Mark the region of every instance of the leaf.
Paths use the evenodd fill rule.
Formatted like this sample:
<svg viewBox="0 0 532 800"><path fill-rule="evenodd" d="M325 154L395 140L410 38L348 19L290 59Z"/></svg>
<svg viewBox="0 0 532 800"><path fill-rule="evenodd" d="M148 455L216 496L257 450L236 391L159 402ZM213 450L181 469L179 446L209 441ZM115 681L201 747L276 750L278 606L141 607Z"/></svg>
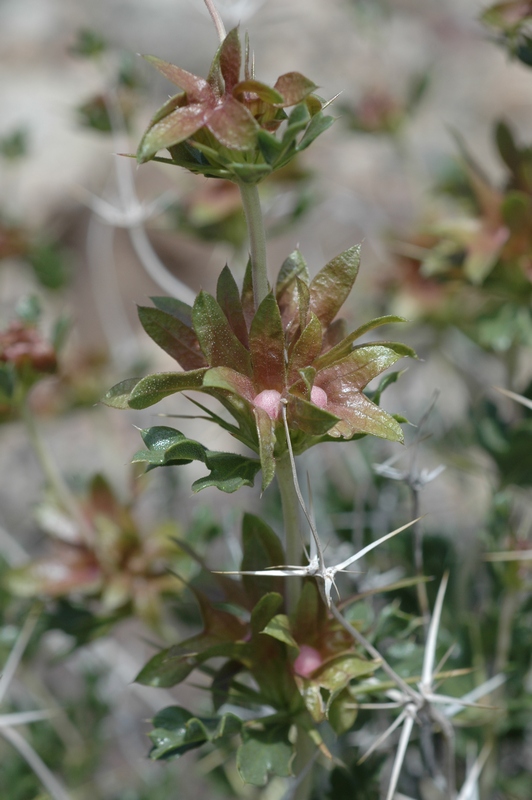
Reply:
<svg viewBox="0 0 532 800"><path fill-rule="evenodd" d="M188 99L193 102L204 100L213 97L212 89L204 79L189 72L177 66L153 56L147 55L142 56L170 81L186 92Z"/></svg>
<svg viewBox="0 0 532 800"><path fill-rule="evenodd" d="M237 101L232 95L225 95L222 100L208 115L205 122L207 128L221 144L230 149L245 150L254 147L259 126L255 119L245 106Z"/></svg>
<svg viewBox="0 0 532 800"><path fill-rule="evenodd" d="M203 383L203 387L222 389L238 395L251 403L252 403L255 396L255 392L252 381L246 376L234 370L227 367L217 367L206 372Z"/></svg>
<svg viewBox="0 0 532 800"><path fill-rule="evenodd" d="M270 726L262 731L245 728L242 732L243 743L237 751L237 769L243 781L256 786L265 786L270 774L282 777L289 777L291 773L291 765L295 754L294 747L289 740L289 726Z"/></svg>
<svg viewBox="0 0 532 800"><path fill-rule="evenodd" d="M283 263L279 272L276 284L276 295L278 300L290 285L295 282L296 277L299 277L308 284L310 279L306 262L303 256L299 250L295 250L291 255L287 257Z"/></svg>
<svg viewBox="0 0 532 800"><path fill-rule="evenodd" d="M298 651L299 647L292 634L289 618L284 614L278 614L271 619L262 631L262 633L270 636Z"/></svg>
<svg viewBox="0 0 532 800"><path fill-rule="evenodd" d="M294 106L303 100L318 87L314 83L298 72L290 72L282 75L278 78L274 86L275 90L282 95L283 102L278 105L285 107Z"/></svg>
<svg viewBox="0 0 532 800"><path fill-rule="evenodd" d="M294 426L308 434L318 436L325 434L335 426L339 421L340 417L328 410L320 408L314 404L302 398L291 394L289 398L288 408L290 423L290 427Z"/></svg>
<svg viewBox="0 0 532 800"><path fill-rule="evenodd" d="M242 530L243 556L240 569L248 572L278 566L284 563L284 552L279 538L269 526L259 518L246 512L243 519ZM259 602L263 595L275 592L279 595L283 594L283 578L273 577L244 575L242 579L247 593L254 606Z"/></svg>
<svg viewBox="0 0 532 800"><path fill-rule="evenodd" d="M378 665L377 663L365 660L353 654L344 654L330 659L321 666L312 676L312 680L331 692L336 692L341 690L347 686L351 680L359 677L373 674Z"/></svg>
<svg viewBox="0 0 532 800"><path fill-rule="evenodd" d="M149 735L154 746L150 753L150 758L154 760L176 758L190 750L198 747L207 742L214 742L232 737L240 732L242 721L232 713L225 714L221 717L195 717L181 707L175 706L166 709L158 714L153 721L155 728Z"/></svg>
<svg viewBox="0 0 532 800"><path fill-rule="evenodd" d="M227 367L250 377L252 373L251 361L249 353L232 331L228 321L222 309L214 297L202 291L197 297L192 312L194 327L202 350L211 366L216 367L220 366Z"/></svg>
<svg viewBox="0 0 532 800"><path fill-rule="evenodd" d="M191 329L192 326L192 307L186 303L176 298L163 296L152 296L151 299L155 307L175 317Z"/></svg>
<svg viewBox="0 0 532 800"><path fill-rule="evenodd" d="M249 335L249 345L253 368L253 376L257 390L275 390L282 393L285 387L285 370L284 333L278 303L271 291L260 304L252 322Z"/></svg>
<svg viewBox="0 0 532 800"><path fill-rule="evenodd" d="M282 143L272 134L261 128L258 133L257 138L257 144L266 162L270 165L274 165L276 162L283 149Z"/></svg>
<svg viewBox="0 0 532 800"><path fill-rule="evenodd" d="M259 453L262 470L262 491L264 492L275 476L275 466L274 449L276 441L274 422L264 410L260 408L254 408L253 411L255 418L257 429L259 448Z"/></svg>
<svg viewBox="0 0 532 800"><path fill-rule="evenodd" d="M357 276L360 263L360 244L349 249L332 259L318 274L312 281L310 285L310 307L319 319L324 329L330 324L347 298L351 290Z"/></svg>
<svg viewBox="0 0 532 800"><path fill-rule="evenodd" d="M111 388L104 396L100 402L110 407L121 409L125 409L129 408L129 401L131 393L134 388L142 379L140 378L131 378L120 382Z"/></svg>
<svg viewBox="0 0 532 800"><path fill-rule="evenodd" d="M244 347L248 348L248 331L236 282L227 264L220 274L217 285L217 301L225 315L233 332Z"/></svg>
<svg viewBox="0 0 532 800"><path fill-rule="evenodd" d="M296 341L291 351L288 368L288 381L289 385L293 383L299 379L299 370L314 364L322 349L322 330L320 322L316 315L311 314L310 321Z"/></svg>
<svg viewBox="0 0 532 800"><path fill-rule="evenodd" d="M179 431L170 427L159 426L141 430L141 436L148 449L139 451L133 456L132 463L147 462L151 467L172 465L187 464L194 460L206 462L206 448L198 442L189 439Z"/></svg>
<svg viewBox="0 0 532 800"><path fill-rule="evenodd" d="M241 301L244 315L248 329L249 329L255 313L252 271L251 259L248 259L245 272L241 296Z"/></svg>
<svg viewBox="0 0 532 800"><path fill-rule="evenodd" d="M192 485L193 492L198 492L204 488L215 487L227 493L232 493L245 486L253 486L255 477L262 467L260 461L237 454L222 452L207 451L206 458L207 467L211 470L209 475L195 481Z"/></svg>
<svg viewBox="0 0 532 800"><path fill-rule="evenodd" d="M357 709L352 697L347 689L344 690L333 696L332 702L328 702L327 717L329 723L337 735L341 735L348 731L353 725L357 716Z"/></svg>
<svg viewBox="0 0 532 800"><path fill-rule="evenodd" d="M306 128L311 118L307 107L305 103L300 103L294 107L288 118L287 125L282 140L283 152L287 153L290 149L299 133Z"/></svg>
<svg viewBox="0 0 532 800"><path fill-rule="evenodd" d="M246 93L252 93L256 95L263 101L272 105L279 105L283 104L283 96L275 89L259 81L250 78L240 82L235 88L233 92L235 97L240 98Z"/></svg>
<svg viewBox="0 0 532 800"><path fill-rule="evenodd" d="M138 306L138 314L141 324L148 335L186 370L191 370L207 366L206 360L201 352L198 340L193 330L176 317L157 308Z"/></svg>
<svg viewBox="0 0 532 800"><path fill-rule="evenodd" d="M128 403L130 408L141 409L151 406L170 395L182 391L194 389L201 389L206 368L185 372L155 373L138 380L130 392Z"/></svg>
<svg viewBox="0 0 532 800"><path fill-rule="evenodd" d="M516 144L510 127L503 121L499 120L496 125L495 130L495 137L498 150L501 157L508 168L515 174L518 172L521 162L521 154Z"/></svg>
<svg viewBox="0 0 532 800"><path fill-rule="evenodd" d="M331 436L341 436L349 440L356 434L364 433L377 436L392 441L404 443L404 434L398 422L389 414L373 403L361 392L356 392L349 396L348 402L339 403L329 402L328 408L340 418L340 422L329 432Z"/></svg>
<svg viewBox="0 0 532 800"><path fill-rule="evenodd" d="M371 330L382 325L395 323L406 322L405 318L393 315L387 315L382 317L376 318L364 324L351 333L340 342L329 350L322 356L318 358L314 366L318 369L331 364L336 361L346 356L351 352L353 343L359 338Z"/></svg>
<svg viewBox="0 0 532 800"><path fill-rule="evenodd" d="M283 598L280 593L272 592L263 595L252 610L250 625L253 638L261 634L263 630L280 609L283 603Z"/></svg>
<svg viewBox="0 0 532 800"><path fill-rule="evenodd" d="M312 118L306 130L297 147L297 151L300 152L309 147L312 143L334 123L335 119L334 117L318 112Z"/></svg>
<svg viewBox="0 0 532 800"><path fill-rule="evenodd" d="M182 142L189 138L205 124L210 114L210 110L203 104L190 104L176 109L162 119L145 132L139 144L137 152L137 160L139 164L147 162L160 150L169 148Z"/></svg>
<svg viewBox="0 0 532 800"><path fill-rule="evenodd" d="M221 72L225 85L225 91L228 93L232 92L234 88L239 81L241 69L241 47L239 38L238 27L234 27L227 35L221 45L217 57Z"/></svg>

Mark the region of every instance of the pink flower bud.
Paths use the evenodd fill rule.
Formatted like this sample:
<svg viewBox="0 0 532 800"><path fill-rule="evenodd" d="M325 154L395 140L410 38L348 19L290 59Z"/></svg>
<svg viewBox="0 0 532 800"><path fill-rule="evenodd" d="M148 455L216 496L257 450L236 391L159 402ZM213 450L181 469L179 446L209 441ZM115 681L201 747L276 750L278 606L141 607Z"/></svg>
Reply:
<svg viewBox="0 0 532 800"><path fill-rule="evenodd" d="M311 400L314 404L323 409L327 408L328 400L327 395L325 391L321 388L317 386L313 386L311 392Z"/></svg>
<svg viewBox="0 0 532 800"><path fill-rule="evenodd" d="M265 411L271 419L275 420L279 417L281 405L280 403L281 395L277 390L264 390L255 397L253 402L256 407L261 408Z"/></svg>
<svg viewBox="0 0 532 800"><path fill-rule="evenodd" d="M295 673L303 677L307 677L322 664L322 655L314 648L307 645L301 645L299 654L294 662L293 667Z"/></svg>

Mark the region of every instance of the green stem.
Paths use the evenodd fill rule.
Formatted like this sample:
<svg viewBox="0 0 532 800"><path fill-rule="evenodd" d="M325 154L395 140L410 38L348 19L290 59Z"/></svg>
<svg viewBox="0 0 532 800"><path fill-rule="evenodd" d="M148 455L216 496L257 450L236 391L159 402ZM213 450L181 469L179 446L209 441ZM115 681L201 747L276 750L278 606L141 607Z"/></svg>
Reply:
<svg viewBox="0 0 532 800"><path fill-rule="evenodd" d="M29 396L27 393L21 403L21 413L26 426L28 437L45 477L46 482L61 507L78 523L79 529L85 541L90 541L91 533L88 525L76 501L54 462L51 458L41 438L29 400Z"/></svg>
<svg viewBox="0 0 532 800"><path fill-rule="evenodd" d="M310 797L313 786L313 772L312 763L316 754L316 745L312 740L306 731L302 727L298 727L297 732L297 750L294 765L294 772L298 777L298 782L291 796L291 800L306 800Z"/></svg>
<svg viewBox="0 0 532 800"><path fill-rule="evenodd" d="M287 565L300 565L302 548L301 539L301 527L300 508L295 488L289 454L285 453L277 462L276 471L277 480L281 496L285 536L285 546ZM287 613L291 614L295 610L301 591L301 578L294 576L286 579L286 595Z"/></svg>
<svg viewBox="0 0 532 800"><path fill-rule="evenodd" d="M239 185L250 241L254 304L256 310L269 291L267 272L266 239L258 189L256 184L244 184Z"/></svg>

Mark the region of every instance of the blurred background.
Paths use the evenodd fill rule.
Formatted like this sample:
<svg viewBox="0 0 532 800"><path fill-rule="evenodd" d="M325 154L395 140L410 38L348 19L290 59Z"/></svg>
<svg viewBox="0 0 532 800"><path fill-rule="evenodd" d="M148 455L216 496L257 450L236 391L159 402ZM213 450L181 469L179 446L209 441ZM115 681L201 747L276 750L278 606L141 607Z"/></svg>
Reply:
<svg viewBox="0 0 532 800"><path fill-rule="evenodd" d="M296 246L305 254L312 276L335 254L362 241L362 265L356 288L344 312L352 328L379 314L399 314L411 321L389 334L415 347L421 359L385 394L384 407L417 423L430 408L426 442L417 443L416 457L427 474L441 465L447 470L424 490L421 501L427 535L441 538L470 567L457 578L456 592L475 576L479 529L485 531L503 466L512 469L512 513L530 521L529 468L513 450L498 462L496 436L520 418L510 400L494 393L494 384L523 393L532 377L530 310L516 311L522 288L504 290L505 306L479 297L506 240L490 211L489 193L504 192L512 181L495 124L504 119L521 145L532 142L532 84L529 67L500 46L500 34L479 20L486 4L475 0L221 0L217 3L228 30L238 24L249 34L258 79L272 84L281 73L298 70L313 80L338 121L286 171L260 187L268 234L270 278ZM245 228L237 189L155 162L139 167L123 154L133 154L150 117L175 89L137 54L152 54L206 77L218 40L201 0L0 0L0 331L18 320L61 348L54 374L33 386L31 404L41 444L68 487L93 512L101 500L127 509L129 530L139 537L167 536L160 551L187 576L195 567L181 552L168 554L167 538L188 531L200 549L211 541L222 559L237 559L240 511L258 507L259 487L224 496L213 488L192 496L188 483L201 475L201 466L156 471L143 478L129 463L140 442L136 429L162 423L157 413L194 415L193 405L179 395L143 412L120 412L97 404L100 397L118 380L176 366L142 331L135 310L153 295L174 294L186 301L201 288L213 293L220 270L228 262L240 281L248 258ZM147 760L146 720L164 705L200 689L155 690L131 683L157 644L169 644L195 619L193 609L178 617L158 607L157 591L113 586L103 599L107 622L116 610L121 620L109 637L96 638L96 623L77 616L76 581L84 581L94 554L81 556L61 587L51 577L60 545L69 539L68 525L51 502L24 416L9 399L2 400L0 464L0 545L6 572L22 570L2 587L2 652L7 659L33 596L48 597L40 622L46 643L19 669L8 699L14 709L28 700L67 708L69 713L28 732L34 747L79 799L150 800L196 797L199 790L252 797L229 767L217 783L204 784L215 763L156 765ZM318 521L331 536L371 520L375 536L396 527L394 515L409 502L395 482L376 483L371 464L395 456L397 448L374 440L341 455L324 445L304 457L317 497ZM11 800L35 800L43 789L24 759L0 738L0 795ZM498 411L475 440L470 414L486 402ZM55 561L29 577L22 568L38 557L50 557L50 538L60 539ZM191 419L177 425L189 436L207 442L204 422ZM221 430L208 430L210 449L236 448ZM273 526L280 522L275 488L262 499ZM518 268L530 275L529 239ZM282 797L282 789L274 782L263 797ZM467 274L465 253L478 257ZM120 611L126 604L134 616L122 620Z"/></svg>

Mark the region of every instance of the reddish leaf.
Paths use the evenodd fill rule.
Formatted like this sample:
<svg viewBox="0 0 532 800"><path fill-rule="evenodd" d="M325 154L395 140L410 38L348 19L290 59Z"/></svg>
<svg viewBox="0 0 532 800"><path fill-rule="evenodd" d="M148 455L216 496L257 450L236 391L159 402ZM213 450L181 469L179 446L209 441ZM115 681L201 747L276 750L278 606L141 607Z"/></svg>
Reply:
<svg viewBox="0 0 532 800"><path fill-rule="evenodd" d="M295 105L299 103L317 88L315 84L300 73L296 72L289 72L279 77L274 87L283 97L283 102L278 104L280 107L287 107Z"/></svg>
<svg viewBox="0 0 532 800"><path fill-rule="evenodd" d="M211 366L224 366L251 377L252 373L250 354L234 334L224 313L214 297L202 291L196 299L192 312L194 327L202 350Z"/></svg>
<svg viewBox="0 0 532 800"><path fill-rule="evenodd" d="M139 318L144 329L153 340L186 370L192 370L207 366L206 360L201 352L198 340L193 330L172 315L156 308L144 307L138 307Z"/></svg>
<svg viewBox="0 0 532 800"><path fill-rule="evenodd" d="M357 433L365 433L377 436L392 441L403 442L404 438L402 430L396 420L378 406L373 403L361 392L351 392L347 400L340 404L329 400L328 410L342 419L333 429L329 431L329 435L349 438Z"/></svg>
<svg viewBox="0 0 532 800"><path fill-rule="evenodd" d="M224 97L214 110L210 112L206 126L220 143L231 149L243 150L248 149L254 145L259 127L249 111L231 95Z"/></svg>
<svg viewBox="0 0 532 800"><path fill-rule="evenodd" d="M236 282L227 264L220 274L217 285L217 301L224 312L231 328L241 343L246 347L248 346L248 332L241 302Z"/></svg>
<svg viewBox="0 0 532 800"><path fill-rule="evenodd" d="M175 110L148 130L146 132L141 140L137 153L137 162L143 163L150 159L160 150L170 147L186 140L204 125L212 112L210 108L202 104L191 104Z"/></svg>
<svg viewBox="0 0 532 800"><path fill-rule="evenodd" d="M331 260L318 274L312 281L310 285L310 308L319 318L324 329L331 323L348 296L356 278L360 262L360 246L354 246Z"/></svg>
<svg viewBox="0 0 532 800"><path fill-rule="evenodd" d="M207 81L177 66L153 56L143 56L146 60L158 69L166 78L186 92L189 100L193 102L199 102L211 99L213 98L212 90Z"/></svg>
<svg viewBox="0 0 532 800"><path fill-rule="evenodd" d="M155 124L167 116L176 109L187 104L187 96L184 91L173 96L164 104L157 111L153 116L148 127L150 128Z"/></svg>
<svg viewBox="0 0 532 800"><path fill-rule="evenodd" d="M221 46L218 56L221 71L225 84L225 92L230 93L239 81L241 68L241 47L238 32L238 28L234 28L227 35Z"/></svg>
<svg viewBox="0 0 532 800"><path fill-rule="evenodd" d="M218 367L208 370L205 374L203 382L204 387L224 389L238 395L251 403L252 403L256 393L252 381L246 376L232 369L225 367Z"/></svg>
<svg viewBox="0 0 532 800"><path fill-rule="evenodd" d="M282 104L284 99L282 95L274 89L259 81L252 79L248 79L237 84L233 90L233 94L238 100L247 93L251 93L257 96L262 100L273 105L276 104Z"/></svg>
<svg viewBox="0 0 532 800"><path fill-rule="evenodd" d="M285 364L284 333L279 309L273 293L269 293L260 304L250 328L249 341L255 382L257 391L268 390L275 390L283 393L285 386Z"/></svg>
<svg viewBox="0 0 532 800"><path fill-rule="evenodd" d="M336 398L347 397L350 391L362 390L370 381L401 358L401 354L392 349L382 345L368 345L356 348L346 357L319 371L316 377L316 385L324 389L330 398Z"/></svg>
<svg viewBox="0 0 532 800"><path fill-rule="evenodd" d="M345 319L336 319L326 330L323 339L323 353L327 352L346 337L347 333L347 325Z"/></svg>
<svg viewBox="0 0 532 800"><path fill-rule="evenodd" d="M310 321L296 341L291 351L288 369L288 384L290 385L300 378L299 370L311 365L320 353L322 348L322 330L320 322L316 316L312 313Z"/></svg>

